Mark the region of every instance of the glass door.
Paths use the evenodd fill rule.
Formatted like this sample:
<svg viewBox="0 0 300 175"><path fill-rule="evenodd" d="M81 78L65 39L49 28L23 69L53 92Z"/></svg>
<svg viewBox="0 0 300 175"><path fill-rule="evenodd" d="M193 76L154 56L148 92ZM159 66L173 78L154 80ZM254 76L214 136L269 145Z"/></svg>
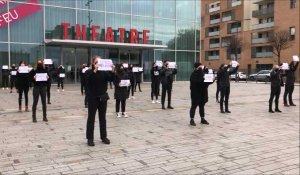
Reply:
<svg viewBox="0 0 300 175"><path fill-rule="evenodd" d="M75 48L62 48L62 55L61 57L63 65L65 69L66 76L65 81L67 83L75 83L77 78L76 69L76 64L77 66L76 59Z"/></svg>

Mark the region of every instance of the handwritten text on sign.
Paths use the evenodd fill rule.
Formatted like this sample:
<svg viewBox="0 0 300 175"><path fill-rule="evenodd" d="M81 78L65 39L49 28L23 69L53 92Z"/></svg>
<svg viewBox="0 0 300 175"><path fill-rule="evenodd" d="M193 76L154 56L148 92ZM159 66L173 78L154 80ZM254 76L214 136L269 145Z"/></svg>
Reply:
<svg viewBox="0 0 300 175"><path fill-rule="evenodd" d="M21 19L25 18L30 15L40 10L41 8L41 6L37 4L37 0L29 0L29 2L27 3L32 3L34 4L24 4L17 6L14 8L2 13L0 13L0 28L5 26L9 23L13 23ZM0 1L0 7L4 5L3 2L8 2L6 1Z"/></svg>
<svg viewBox="0 0 300 175"><path fill-rule="evenodd" d="M112 67L113 63L111 59L100 59L98 63L99 65L99 66L98 70L103 71L112 71Z"/></svg>

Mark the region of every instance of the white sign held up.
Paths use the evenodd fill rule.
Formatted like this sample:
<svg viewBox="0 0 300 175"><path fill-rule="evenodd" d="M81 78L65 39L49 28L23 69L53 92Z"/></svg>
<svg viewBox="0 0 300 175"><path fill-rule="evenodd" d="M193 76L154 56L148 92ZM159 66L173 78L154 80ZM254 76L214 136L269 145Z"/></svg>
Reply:
<svg viewBox="0 0 300 175"><path fill-rule="evenodd" d="M59 76L61 78L65 78L65 73L60 73Z"/></svg>
<svg viewBox="0 0 300 175"><path fill-rule="evenodd" d="M28 66L20 66L18 69L19 73L29 73L29 69Z"/></svg>
<svg viewBox="0 0 300 175"><path fill-rule="evenodd" d="M3 65L2 68L3 69L7 70L9 68L8 65Z"/></svg>
<svg viewBox="0 0 300 175"><path fill-rule="evenodd" d="M293 57L293 61L298 62L299 62L299 56L295 55Z"/></svg>
<svg viewBox="0 0 300 175"><path fill-rule="evenodd" d="M17 71L11 71L11 75L16 75L17 73Z"/></svg>
<svg viewBox="0 0 300 175"><path fill-rule="evenodd" d="M139 67L138 70L139 72L143 72L143 68L141 67Z"/></svg>
<svg viewBox="0 0 300 175"><path fill-rule="evenodd" d="M133 67L132 72L139 72L139 67Z"/></svg>
<svg viewBox="0 0 300 175"><path fill-rule="evenodd" d="M120 87L126 87L130 86L130 80L121 80L119 84Z"/></svg>
<svg viewBox="0 0 300 175"><path fill-rule="evenodd" d="M82 69L82 73L84 73L90 68L86 67Z"/></svg>
<svg viewBox="0 0 300 175"><path fill-rule="evenodd" d="M98 63L98 66L99 64L98 70L103 71L112 71L112 67L113 63L111 59L100 59Z"/></svg>
<svg viewBox="0 0 300 175"><path fill-rule="evenodd" d="M176 62L168 62L168 65L170 69L175 69L176 67Z"/></svg>
<svg viewBox="0 0 300 175"><path fill-rule="evenodd" d="M128 63L123 63L123 67L126 68L128 68Z"/></svg>
<svg viewBox="0 0 300 175"><path fill-rule="evenodd" d="M239 63L236 61L232 61L231 63L231 67L235 67L234 68L238 66Z"/></svg>
<svg viewBox="0 0 300 175"><path fill-rule="evenodd" d="M204 77L204 82L213 82L214 80L214 74L205 74Z"/></svg>
<svg viewBox="0 0 300 175"><path fill-rule="evenodd" d="M156 60L155 64L160 68L163 66L163 62L159 60Z"/></svg>
<svg viewBox="0 0 300 175"><path fill-rule="evenodd" d="M52 65L53 63L52 59L44 59L44 64L47 65Z"/></svg>
<svg viewBox="0 0 300 175"><path fill-rule="evenodd" d="M283 70L288 70L289 68L289 67L288 63L283 63L281 67Z"/></svg>
<svg viewBox="0 0 300 175"><path fill-rule="evenodd" d="M47 73L36 73L35 77L35 81L47 81L48 80Z"/></svg>

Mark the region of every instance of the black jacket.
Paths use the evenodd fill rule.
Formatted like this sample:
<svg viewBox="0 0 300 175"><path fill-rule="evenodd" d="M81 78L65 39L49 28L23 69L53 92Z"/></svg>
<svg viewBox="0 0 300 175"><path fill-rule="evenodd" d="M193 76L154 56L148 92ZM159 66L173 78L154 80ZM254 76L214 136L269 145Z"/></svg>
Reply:
<svg viewBox="0 0 300 175"><path fill-rule="evenodd" d="M38 73L47 73L48 77L49 76L48 71L44 68L37 68L34 70L30 71L29 75L33 82L34 82L34 86L47 86L48 82L49 81L35 81L34 76Z"/></svg>
<svg viewBox="0 0 300 175"><path fill-rule="evenodd" d="M9 76L10 71L8 70L10 69L2 69L2 76Z"/></svg>
<svg viewBox="0 0 300 175"><path fill-rule="evenodd" d="M219 70L217 74L217 80L221 88L222 87L229 87L230 85L230 80L229 76L232 74L235 74L237 71L239 67L238 65L236 68L230 68L229 66L225 68ZM229 68L229 72L228 70Z"/></svg>
<svg viewBox="0 0 300 175"><path fill-rule="evenodd" d="M158 71L158 68L152 68L150 72L151 74L151 82L160 82L161 78L161 74L159 69Z"/></svg>
<svg viewBox="0 0 300 175"><path fill-rule="evenodd" d="M128 78L130 79L131 85L135 86L134 85L135 83L136 78L135 80L135 75L133 71L131 70L133 69L128 69Z"/></svg>
<svg viewBox="0 0 300 175"><path fill-rule="evenodd" d="M272 70L270 74L270 77L271 87L281 87L281 70Z"/></svg>
<svg viewBox="0 0 300 175"><path fill-rule="evenodd" d="M177 69L169 69L164 67L161 71L161 80L162 86L169 87L167 86L172 86L173 81L174 79L174 75L177 74Z"/></svg>
<svg viewBox="0 0 300 175"><path fill-rule="evenodd" d="M134 72L135 80L137 83L141 83L142 75L143 72Z"/></svg>
<svg viewBox="0 0 300 175"><path fill-rule="evenodd" d="M107 96L108 98L107 91L107 85L108 81L112 78L108 72L104 71L97 71L96 73L91 69L90 69L85 72L86 76L86 94L88 97L89 98L97 98Z"/></svg>
<svg viewBox="0 0 300 175"><path fill-rule="evenodd" d="M30 77L29 73L21 73L17 72L16 79L16 87L17 89L22 88L28 88L29 86Z"/></svg>
<svg viewBox="0 0 300 175"><path fill-rule="evenodd" d="M9 73L10 71L10 79L15 79L16 77L16 75L12 75L13 70L14 71L18 71L17 70L16 68L11 68L13 69L10 69Z"/></svg>
<svg viewBox="0 0 300 175"><path fill-rule="evenodd" d="M65 69L61 67L60 66L57 70L57 74L58 78L63 79L65 79L63 77L59 77L59 74L64 73L65 73Z"/></svg>
<svg viewBox="0 0 300 175"><path fill-rule="evenodd" d="M122 80L129 80L128 74L124 72L124 74L117 74L116 73L114 82L115 88L114 98L118 100L126 100L129 96L127 88L129 87L120 87L119 84L121 81Z"/></svg>
<svg viewBox="0 0 300 175"><path fill-rule="evenodd" d="M214 82L204 82L204 79L205 71L204 71L201 69L198 70L194 70L191 75L190 78L190 82L191 98L193 101L197 101L199 104L203 104L204 105L207 101L208 103L208 86Z"/></svg>
<svg viewBox="0 0 300 175"><path fill-rule="evenodd" d="M295 66L293 63L294 62L291 62L290 67L290 69L288 70L286 70L286 86L289 86L294 85L295 79L295 72L297 69L299 62L297 62Z"/></svg>

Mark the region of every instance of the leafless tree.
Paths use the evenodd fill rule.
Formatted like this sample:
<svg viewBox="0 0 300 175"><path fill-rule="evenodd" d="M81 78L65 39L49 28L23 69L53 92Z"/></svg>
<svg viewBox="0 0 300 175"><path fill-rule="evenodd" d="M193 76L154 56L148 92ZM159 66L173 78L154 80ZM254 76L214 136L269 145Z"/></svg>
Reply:
<svg viewBox="0 0 300 175"><path fill-rule="evenodd" d="M225 41L225 45L226 43L225 47L226 47L229 54L234 53L235 57L235 60L237 60L238 56L237 58L238 53L238 49L241 49L243 44L242 41L242 39L237 37L238 36L234 35L232 36Z"/></svg>
<svg viewBox="0 0 300 175"><path fill-rule="evenodd" d="M281 54L282 50L284 50L292 46L292 43L290 37L289 31L285 30L280 30L282 31L275 32L270 36L269 37L269 41L271 44L271 45L273 48L272 52L276 55L278 60L277 59L278 65L281 63Z"/></svg>

